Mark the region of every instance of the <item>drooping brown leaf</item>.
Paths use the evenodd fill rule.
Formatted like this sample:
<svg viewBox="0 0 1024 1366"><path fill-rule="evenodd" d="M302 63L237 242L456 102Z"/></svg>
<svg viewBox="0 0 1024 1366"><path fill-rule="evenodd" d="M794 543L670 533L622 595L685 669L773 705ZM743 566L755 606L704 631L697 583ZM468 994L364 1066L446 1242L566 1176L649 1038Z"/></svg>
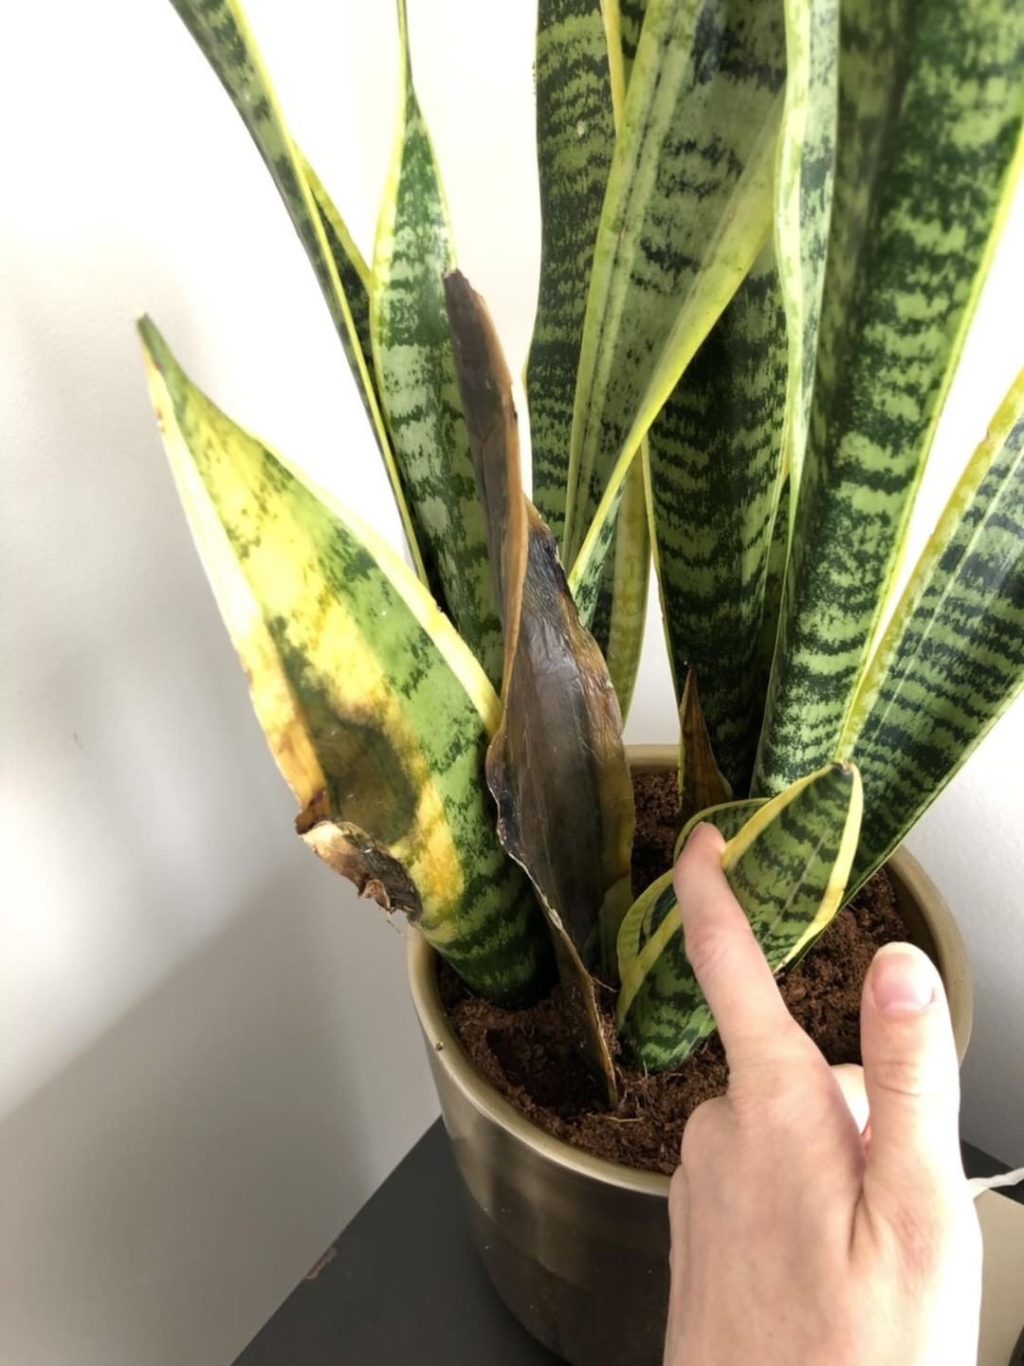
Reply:
<svg viewBox="0 0 1024 1366"><path fill-rule="evenodd" d="M551 924L565 996L574 1020L579 1046L605 1079L610 1099L615 1097L614 1071L598 1015L591 971L612 985L616 979L615 939L630 901L629 864L634 820L632 790L621 735L621 716L606 664L592 636L581 626L551 532L521 491L517 427L508 373L485 305L458 273L446 277L447 298L463 401L481 496L488 514L490 544L505 632L502 722L488 752L487 776L498 807L498 832L505 849L529 873Z"/></svg>

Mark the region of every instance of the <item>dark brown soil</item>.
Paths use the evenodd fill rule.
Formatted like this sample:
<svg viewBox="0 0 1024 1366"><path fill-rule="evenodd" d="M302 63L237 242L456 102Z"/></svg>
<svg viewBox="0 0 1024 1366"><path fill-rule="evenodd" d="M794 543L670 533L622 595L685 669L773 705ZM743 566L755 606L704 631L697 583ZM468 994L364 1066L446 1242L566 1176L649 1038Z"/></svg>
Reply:
<svg viewBox="0 0 1024 1366"><path fill-rule="evenodd" d="M669 1174L676 1169L682 1126L697 1104L726 1090L727 1068L717 1034L674 1070L651 1077L619 1062L621 1101L614 1114L603 1107L600 1090L572 1047L558 988L533 1007L511 1012L471 995L452 971L441 964L439 981L451 1023L475 1066L517 1108L548 1132L589 1152L631 1166ZM859 1062L859 1003L864 976L878 946L907 936L887 874L879 873L834 920L812 952L780 978L781 991L793 1015L832 1063ZM679 826L674 773L636 776L637 848L633 865L634 886L640 889L669 867Z"/></svg>

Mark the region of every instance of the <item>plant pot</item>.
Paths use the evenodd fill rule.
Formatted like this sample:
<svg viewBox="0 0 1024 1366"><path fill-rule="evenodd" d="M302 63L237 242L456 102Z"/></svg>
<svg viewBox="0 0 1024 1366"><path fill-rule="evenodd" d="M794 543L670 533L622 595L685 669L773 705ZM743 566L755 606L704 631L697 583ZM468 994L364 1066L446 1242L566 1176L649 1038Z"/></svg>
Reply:
<svg viewBox="0 0 1024 1366"><path fill-rule="evenodd" d="M443 1011L436 983L436 956L419 934L411 934L408 951L410 981L447 1130L466 1191L476 1244L487 1271L502 1300L535 1338L574 1366L660 1366L668 1289L668 1177L621 1166L583 1152L543 1132L510 1105L470 1064ZM951 914L933 884L911 856L900 849L887 865L911 939L931 955L943 977L950 1001L959 1056L963 1057L971 1029L972 993L964 946ZM630 747L629 756L633 772L664 771L677 763L674 747Z"/></svg>

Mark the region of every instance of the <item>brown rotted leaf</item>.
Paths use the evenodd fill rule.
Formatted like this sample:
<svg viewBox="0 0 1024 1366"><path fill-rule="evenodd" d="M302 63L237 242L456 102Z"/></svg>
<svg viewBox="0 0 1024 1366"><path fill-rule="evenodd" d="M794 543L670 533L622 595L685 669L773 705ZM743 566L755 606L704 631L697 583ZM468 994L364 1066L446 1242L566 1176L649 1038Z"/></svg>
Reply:
<svg viewBox="0 0 1024 1366"><path fill-rule="evenodd" d="M681 740L680 749L680 787L682 823L686 822L696 813L732 800L733 795L731 787L719 768L714 755L699 695L696 671L691 667L687 673L680 705Z"/></svg>
<svg viewBox="0 0 1024 1366"><path fill-rule="evenodd" d="M373 900L388 912L401 911L415 924L422 916L421 898L403 865L381 845L358 827L348 822L337 821L331 817L328 795L325 791L320 793L296 819L296 830L308 847L330 867L355 885L360 896Z"/></svg>
<svg viewBox="0 0 1024 1366"><path fill-rule="evenodd" d="M616 979L615 939L631 899L629 873L634 818L632 790L621 735L621 715L606 665L597 644L580 623L552 535L522 493L517 427L508 373L486 308L461 274L446 276L447 299L463 402L489 534L505 636L502 722L488 752L487 778L498 807L498 834L506 850L527 872L537 890L552 930L565 998L571 1011L580 1048L605 1080L611 1101L616 1097L614 1070L597 1010L592 972L611 985Z"/></svg>

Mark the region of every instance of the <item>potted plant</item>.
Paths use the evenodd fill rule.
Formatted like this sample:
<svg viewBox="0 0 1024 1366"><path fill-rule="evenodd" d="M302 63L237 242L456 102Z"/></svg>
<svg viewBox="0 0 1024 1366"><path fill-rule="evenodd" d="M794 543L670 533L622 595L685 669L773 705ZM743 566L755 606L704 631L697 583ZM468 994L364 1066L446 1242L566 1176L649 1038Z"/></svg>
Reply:
<svg viewBox="0 0 1024 1366"><path fill-rule="evenodd" d="M537 33L537 130L543 225L540 298L527 375L533 454L532 501L524 496L510 380L484 304L455 268L443 190L412 80L404 1L398 6L403 51L399 131L371 267L364 262L330 197L290 136L237 0L173 0L253 135L315 270L371 422L402 517L412 567L302 474L228 419L191 383L150 321L140 324L152 394L182 501L276 761L298 800L300 837L370 898L409 917L411 984L484 1257L501 1294L534 1332L572 1362L654 1363L660 1354L667 1252L666 1175L602 1156L566 1142L558 1103L523 1114L522 1094L469 1056L458 1013L497 1011L511 1030L547 1011L604 1132L637 1120L636 1099L710 1068L712 1022L687 964L669 871L672 845L697 820L713 820L728 838L722 865L774 968L792 968L861 889L888 879L907 935L932 952L948 984L961 1051L970 1025L970 996L960 940L934 888L899 843L1016 694L1024 677L1024 375L995 416L897 603L890 601L912 500L1020 157L1022 15L999 0L907 6L857 0L540 0ZM680 711L675 748L628 756L621 735L638 662L653 555ZM636 791L646 783L672 809L648 885L631 887ZM524 1075L548 1068L531 1032Z"/></svg>

